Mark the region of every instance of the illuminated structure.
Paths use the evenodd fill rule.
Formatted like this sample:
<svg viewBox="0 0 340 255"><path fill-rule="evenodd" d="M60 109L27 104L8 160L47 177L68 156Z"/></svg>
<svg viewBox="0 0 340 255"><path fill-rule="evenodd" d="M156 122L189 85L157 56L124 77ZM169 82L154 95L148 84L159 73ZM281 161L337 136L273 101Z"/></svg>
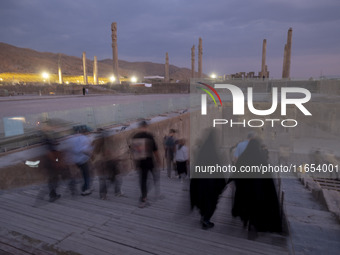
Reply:
<svg viewBox="0 0 340 255"><path fill-rule="evenodd" d="M97 58L98 57L94 56L93 71L93 84L96 85L98 84L98 67Z"/></svg>
<svg viewBox="0 0 340 255"><path fill-rule="evenodd" d="M44 78L42 74L26 73L0 73L0 82L3 83L21 84L34 83L59 83L59 74L44 74ZM84 85L83 80L84 82L84 77L81 75L77 76L67 75L63 75L63 80L64 84L75 84ZM105 84L110 82L110 77L98 77L98 85ZM87 80L88 84L95 84L93 76L87 76ZM120 78L120 82L129 82L130 78Z"/></svg>
<svg viewBox="0 0 340 255"><path fill-rule="evenodd" d="M63 84L63 80L62 69L61 56L59 53L58 64L58 72L59 80L59 84Z"/></svg>
<svg viewBox="0 0 340 255"><path fill-rule="evenodd" d="M86 58L86 52L83 52L82 56L83 64L83 70L84 74L83 78L83 82L86 86L88 83L87 77L87 73Z"/></svg>

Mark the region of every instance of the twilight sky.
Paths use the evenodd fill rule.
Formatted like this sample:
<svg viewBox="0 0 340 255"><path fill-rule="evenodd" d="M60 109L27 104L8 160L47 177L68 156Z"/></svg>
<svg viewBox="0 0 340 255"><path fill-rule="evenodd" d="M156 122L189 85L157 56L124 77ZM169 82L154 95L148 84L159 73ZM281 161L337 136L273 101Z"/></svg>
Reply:
<svg viewBox="0 0 340 255"><path fill-rule="evenodd" d="M293 28L291 78L316 78L322 75L340 75L340 0L334 0L175 0L0 0L0 42L11 44L18 47L29 48L39 51L58 53L81 57L83 50L89 60L96 56L100 59L112 58L111 37L111 22L117 22L118 30L118 55L120 60L135 61L148 61L165 64L165 53L169 52L169 63L177 66L191 68L191 46L196 45L196 71L198 54L198 37L203 39L203 72L207 74L214 72L219 75L239 72L260 71L263 39L267 39L267 64L271 78L282 78L283 51L289 27Z"/></svg>

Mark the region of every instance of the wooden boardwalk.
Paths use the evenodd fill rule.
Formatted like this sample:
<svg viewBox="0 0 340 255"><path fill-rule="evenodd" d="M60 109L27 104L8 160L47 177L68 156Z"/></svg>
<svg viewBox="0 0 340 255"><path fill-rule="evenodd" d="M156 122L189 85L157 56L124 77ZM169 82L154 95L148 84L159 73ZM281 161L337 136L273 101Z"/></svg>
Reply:
<svg viewBox="0 0 340 255"><path fill-rule="evenodd" d="M94 181L95 191L89 196L83 197L79 195L72 196L63 184L59 188L62 197L53 203L47 202L47 195L42 199L40 194L46 194L46 189L41 186L35 186L4 192L0 195L0 254L81 254L85 255L130 254L288 254L288 236L266 233L260 234L256 240L247 240L248 233L243 228L240 220L232 217L230 211L231 199L229 187L223 194L212 220L215 224L214 228L207 230L202 229L199 222L199 215L197 211L190 212L189 201L188 183L181 183L176 179L168 179L163 171L161 175L161 192L164 198L156 200L152 189L149 194L150 206L143 208L138 208L139 191L136 173L131 173L124 177L123 186L124 197L115 197L111 186L108 200L100 200L98 192L98 181Z"/></svg>

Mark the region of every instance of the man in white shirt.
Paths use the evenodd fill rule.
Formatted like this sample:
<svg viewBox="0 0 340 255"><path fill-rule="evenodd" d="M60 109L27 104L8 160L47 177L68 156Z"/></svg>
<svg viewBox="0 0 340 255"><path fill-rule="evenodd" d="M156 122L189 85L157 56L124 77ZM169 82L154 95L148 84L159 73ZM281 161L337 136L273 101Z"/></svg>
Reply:
<svg viewBox="0 0 340 255"><path fill-rule="evenodd" d="M179 177L181 180L182 182L184 177L188 175L187 170L187 163L189 159L189 153L188 148L189 147L185 146L185 140L183 139L179 139L176 147L175 158L176 166Z"/></svg>

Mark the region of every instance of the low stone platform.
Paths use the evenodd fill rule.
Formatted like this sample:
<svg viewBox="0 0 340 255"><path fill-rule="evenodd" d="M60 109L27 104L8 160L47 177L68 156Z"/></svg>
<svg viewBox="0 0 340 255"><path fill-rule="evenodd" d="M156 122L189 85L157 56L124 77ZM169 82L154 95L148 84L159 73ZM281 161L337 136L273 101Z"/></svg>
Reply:
<svg viewBox="0 0 340 255"><path fill-rule="evenodd" d="M340 225L335 214L329 211L326 205L317 200L311 191L300 182L298 178L291 176L292 178L282 179L282 186L285 196L285 200L284 207L290 235L292 242L292 254L306 254L310 255L331 254L338 255L340 250Z"/></svg>

